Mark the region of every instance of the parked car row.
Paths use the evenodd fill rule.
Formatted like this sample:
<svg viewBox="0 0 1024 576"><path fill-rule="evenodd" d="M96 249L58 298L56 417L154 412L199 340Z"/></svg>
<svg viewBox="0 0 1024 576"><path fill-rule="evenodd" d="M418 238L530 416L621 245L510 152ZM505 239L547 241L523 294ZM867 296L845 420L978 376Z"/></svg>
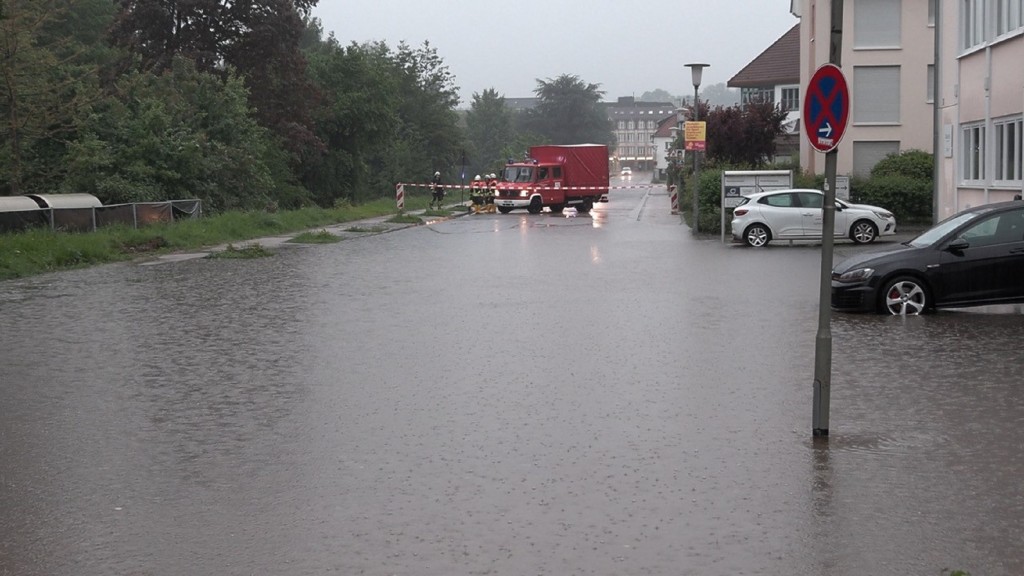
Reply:
<svg viewBox="0 0 1024 576"><path fill-rule="evenodd" d="M975 206L944 220L907 242L847 258L833 267L831 279L831 307L837 311L886 313L903 315L925 313L934 309L1024 303L1024 201L1019 200ZM764 247L774 240L813 240L822 238L824 193L809 189L785 189L746 195L734 209L732 223L733 241L752 247ZM833 234L836 239L848 239L858 244L868 244L883 236L895 235L897 226L894 214L881 207L851 203L837 199Z"/></svg>

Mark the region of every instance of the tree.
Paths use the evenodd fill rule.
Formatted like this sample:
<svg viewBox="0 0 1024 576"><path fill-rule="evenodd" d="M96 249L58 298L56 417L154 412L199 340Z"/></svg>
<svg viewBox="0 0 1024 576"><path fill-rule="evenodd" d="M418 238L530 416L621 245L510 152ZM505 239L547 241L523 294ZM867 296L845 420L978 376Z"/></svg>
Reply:
<svg viewBox="0 0 1024 576"><path fill-rule="evenodd" d="M278 134L299 162L320 151L320 144L314 135L311 116L319 95L307 78L305 58L298 47L306 28L304 19L319 0L119 0L120 12L111 32L112 41L138 56L140 70L158 72L168 69L176 55L194 61L198 70L225 76L229 66L241 74L249 89L250 104L261 123Z"/></svg>
<svg viewBox="0 0 1024 576"><path fill-rule="evenodd" d="M557 78L544 81L538 79L535 92L539 100L537 107L527 113L529 128L554 143L563 144L593 143L604 144L614 144L614 138L611 124L601 103L604 92L599 89L599 85L585 83L578 76L563 74Z"/></svg>
<svg viewBox="0 0 1024 576"><path fill-rule="evenodd" d="M0 113L5 121L0 141L0 171L6 193L15 195L30 191L45 191L65 168L62 159L68 142L74 139L80 123L99 97L97 69L106 51L96 45L95 38L109 23L112 12L106 2L95 0L60 1L56 0L39 0L32 2L7 3L4 8L4 18L0 20L0 86Z"/></svg>
<svg viewBox="0 0 1024 576"><path fill-rule="evenodd" d="M316 117L317 135L326 145L326 153L308 165L302 180L320 205L330 205L340 199L359 200L373 189L374 171L381 177L391 179L392 171L387 165L400 124L398 109L399 90L390 51L385 45L378 43L341 47L332 37L309 51L311 76L324 96Z"/></svg>
<svg viewBox="0 0 1024 576"><path fill-rule="evenodd" d="M461 158L464 138L458 127L458 119L455 109L459 102L458 89L454 82L454 78L435 49L427 41L415 50L404 43L399 44L395 57L395 62L400 73L398 109L403 124L398 136L406 155L405 167L413 171L398 176L408 179L422 179L435 171L448 172L447 177L452 177L451 170Z"/></svg>
<svg viewBox="0 0 1024 576"><path fill-rule="evenodd" d="M65 191L89 190L106 203L153 201L199 197L209 211L261 208L286 193L299 193L282 167L283 156L272 136L249 115L246 89L240 78L229 71L226 80L197 70L191 61L179 57L173 60L171 69L159 76L135 71L121 78L113 88L118 95L98 107L83 128L81 137L69 147L69 175L63 185Z"/></svg>
<svg viewBox="0 0 1024 576"><path fill-rule="evenodd" d="M787 113L772 103L764 102L751 102L741 106L739 105L726 108L717 107L705 115L702 110L701 118L707 118L707 156L709 160L715 160L728 164L761 167L771 160L776 151L776 138L783 132L782 123L785 119ZM706 104L702 100L701 107Z"/></svg>
<svg viewBox="0 0 1024 576"><path fill-rule="evenodd" d="M482 94L474 93L473 102L466 116L467 136L472 160L471 164L473 173L490 172L493 164L503 162L506 148L513 143L512 114L506 106L504 97L499 95L495 89L489 87Z"/></svg>
<svg viewBox="0 0 1024 576"><path fill-rule="evenodd" d="M353 44L342 49L333 36L323 40L321 31L312 26L305 39L312 77L324 95L323 104L317 115L318 136L327 144L327 153L307 166L302 178L319 203L326 204L345 198L356 201L392 192L395 182L424 182L435 171L447 172L446 179L453 177L449 170L460 161L465 142L454 108L459 101L452 76L435 50L427 43L415 49L401 43L396 53L383 43Z"/></svg>
<svg viewBox="0 0 1024 576"><path fill-rule="evenodd" d="M671 94L665 90L659 88L653 91L644 92L638 100L644 102L670 102L677 106L681 106L682 98Z"/></svg>
<svg viewBox="0 0 1024 576"><path fill-rule="evenodd" d="M726 107L738 105L740 102L740 94L738 89L729 88L724 82L707 86L700 92L700 99L709 103L710 106L719 106Z"/></svg>

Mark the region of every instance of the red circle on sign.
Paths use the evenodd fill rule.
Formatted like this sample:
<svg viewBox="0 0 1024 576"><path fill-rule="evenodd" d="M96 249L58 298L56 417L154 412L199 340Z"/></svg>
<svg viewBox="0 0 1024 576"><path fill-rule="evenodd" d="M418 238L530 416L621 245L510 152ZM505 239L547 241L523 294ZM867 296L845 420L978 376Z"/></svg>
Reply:
<svg viewBox="0 0 1024 576"><path fill-rule="evenodd" d="M802 121L805 133L812 147L821 152L829 152L835 149L844 135L849 115L850 98L847 82L840 68L832 64L824 64L816 70L805 91L802 112Z"/></svg>

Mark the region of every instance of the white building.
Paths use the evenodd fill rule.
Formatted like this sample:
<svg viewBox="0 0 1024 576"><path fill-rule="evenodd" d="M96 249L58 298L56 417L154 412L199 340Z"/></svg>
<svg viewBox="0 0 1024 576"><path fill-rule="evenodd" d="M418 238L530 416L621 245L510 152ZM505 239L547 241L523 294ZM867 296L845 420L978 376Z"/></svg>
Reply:
<svg viewBox="0 0 1024 576"><path fill-rule="evenodd" d="M851 118L837 152L838 174L867 175L877 161L889 154L914 148L931 152L938 140L940 169L937 184L937 220L970 206L1009 199L1022 192L1022 113L1024 109L1024 0L848 0L843 4L841 66L851 91ZM806 86L815 69L829 61L831 0L792 0L791 12L801 18L801 86ZM801 142L800 163L804 169L817 173L824 172L824 156L814 152L805 138ZM938 101L935 96L936 51L938 55Z"/></svg>

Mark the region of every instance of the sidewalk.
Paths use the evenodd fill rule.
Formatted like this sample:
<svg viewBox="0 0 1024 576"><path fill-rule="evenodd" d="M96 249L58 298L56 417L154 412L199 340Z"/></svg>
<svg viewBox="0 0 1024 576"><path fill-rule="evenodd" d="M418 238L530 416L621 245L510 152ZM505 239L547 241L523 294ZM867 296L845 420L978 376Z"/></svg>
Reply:
<svg viewBox="0 0 1024 576"><path fill-rule="evenodd" d="M197 250L158 255L140 264L146 266L204 258L214 253L226 251L231 247L239 248L256 245L269 249L279 249L283 247L309 245L289 242L304 232L317 232L324 231L339 237L342 241L350 239L388 233L412 227L426 225L470 214L465 203L445 207L450 214L446 216L435 215L427 216L427 210L406 211L406 214L421 217L421 223L397 223L388 221L394 218L393 214L325 226L278 235L215 245Z"/></svg>

